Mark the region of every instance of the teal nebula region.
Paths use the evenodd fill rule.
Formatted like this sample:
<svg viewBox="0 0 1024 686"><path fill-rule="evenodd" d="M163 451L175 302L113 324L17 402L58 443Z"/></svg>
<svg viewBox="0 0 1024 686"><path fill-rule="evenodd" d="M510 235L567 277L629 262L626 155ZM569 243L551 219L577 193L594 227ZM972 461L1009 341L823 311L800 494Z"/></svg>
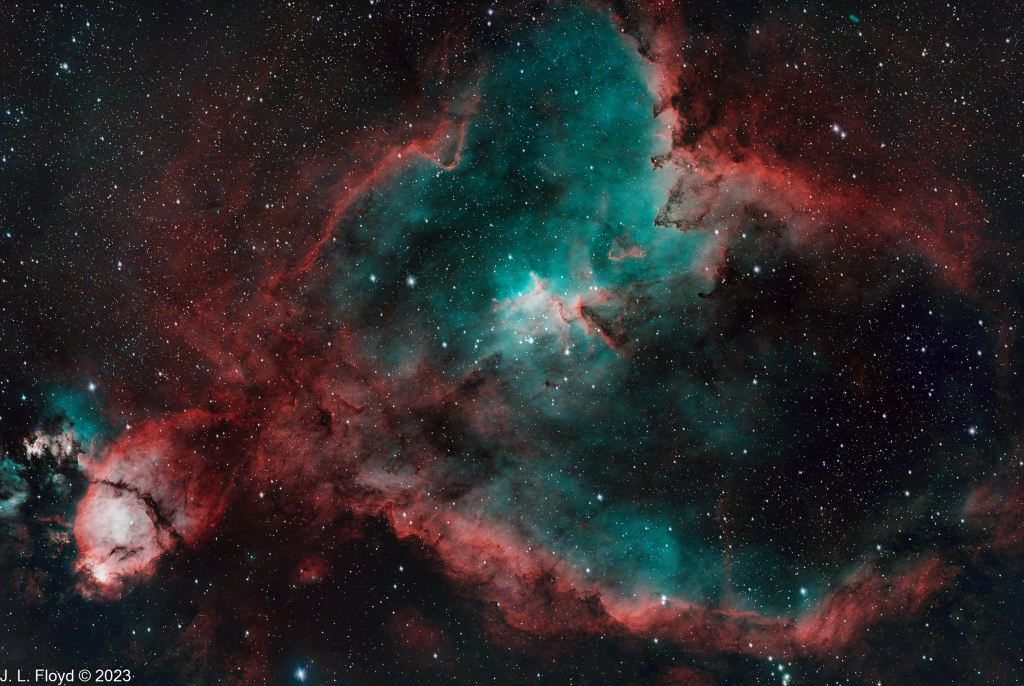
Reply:
<svg viewBox="0 0 1024 686"><path fill-rule="evenodd" d="M908 427L882 428L874 409L856 408L844 383L831 334L818 330L821 304L788 290L795 278L807 279L800 256L769 253L762 226L747 218L735 249L752 281L738 312L724 312L702 267L704 254L716 244L715 231L682 231L657 221L678 172L652 162L671 149L671 122L655 113L651 66L606 15L578 8L554 11L542 27L521 31L486 56L486 68L466 87L477 100L456 163L449 169L428 158L416 157L363 199L358 212L342 220L337 233L369 254L330 253L338 315L374 321L381 309L388 313L367 335L379 364L397 370L410 359L423 359L454 379L479 368L494 376L519 419L515 426L537 450L527 458L513 454L481 487L479 511L521 531L570 565L628 594L643 590L696 602L726 603L793 617L813 606L840 579L892 543L879 529L905 496L901 480L849 489L850 462L860 450L874 456L851 472L868 471L894 453L927 454L943 439ZM868 340L886 335L887 321L908 304L920 314L923 296L909 291L863 305L855 334ZM919 399L944 430L963 432L954 416L963 409ZM784 323L772 320L780 290L800 308ZM953 303L949 316L960 325L975 314L970 307ZM945 518L955 515L959 493L941 495ZM938 315L923 316L916 329L940 326ZM974 396L969 412L982 414L988 401ZM891 350L878 364L900 368ZM837 534L836 524L852 520L856 525Z"/></svg>
<svg viewBox="0 0 1024 686"><path fill-rule="evenodd" d="M654 226L672 179L668 171L653 168L651 158L667 152L671 132L664 120L653 116L655 101L648 84L650 67L606 15L574 9L561 11L542 28L517 33L489 58L478 85L479 106L470 121L456 167L445 170L431 160L415 160L375 192L358 218L343 222L341 230L373 246L373 257L351 270L348 254L335 256L340 271L333 285L343 303L359 298L368 318L381 301L405 300L387 319L404 322L399 331L388 327L377 342L380 361L397 366L411 355L421 356L456 377L484 363L503 379L508 396L540 450L539 458L515 461L486 487L484 512L509 522L577 568L632 589L637 585L701 600L721 594L721 552L705 542L716 526L706 513L715 503L688 503L681 509L662 497L639 503L618 494L616 484L642 464L645 472L661 461L663 435L687 430L678 388L660 387L650 377L636 387L638 364L601 338L619 303L603 304L602 293L628 299L630 290L677 279L690 280L678 293L695 301L699 286L688 274L706 237ZM653 341L676 333L662 313L652 313L628 334ZM593 313L582 318L572 312L578 299ZM595 464L613 467L611 472L595 473Z"/></svg>

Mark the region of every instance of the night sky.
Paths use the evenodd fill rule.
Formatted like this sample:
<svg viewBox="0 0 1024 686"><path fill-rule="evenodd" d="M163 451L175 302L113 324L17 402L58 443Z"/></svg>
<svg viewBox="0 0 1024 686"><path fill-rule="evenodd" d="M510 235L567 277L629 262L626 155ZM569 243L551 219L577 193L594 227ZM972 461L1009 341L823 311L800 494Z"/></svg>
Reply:
<svg viewBox="0 0 1024 686"><path fill-rule="evenodd" d="M0 3L0 671L123 669L139 684L717 686L1024 684L1024 16L1018 2L692 2L688 0L443 1Z"/></svg>

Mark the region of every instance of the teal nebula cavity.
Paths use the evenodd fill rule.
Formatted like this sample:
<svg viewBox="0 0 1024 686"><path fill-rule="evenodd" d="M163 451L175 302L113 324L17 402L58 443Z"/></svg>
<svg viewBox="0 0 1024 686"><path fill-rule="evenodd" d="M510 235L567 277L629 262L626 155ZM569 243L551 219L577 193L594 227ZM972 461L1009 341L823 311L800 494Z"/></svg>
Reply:
<svg viewBox="0 0 1024 686"><path fill-rule="evenodd" d="M109 439L113 434L113 429L102 413L103 399L98 390L91 391L75 389L68 386L53 386L45 395L51 410L65 418L71 429L76 433L78 441L84 446Z"/></svg>
<svg viewBox="0 0 1024 686"><path fill-rule="evenodd" d="M726 312L700 269L701 256L716 236L654 223L680 172L654 166L650 158L667 150L668 124L655 117L647 64L606 14L566 5L486 54L480 75L465 84L475 102L457 164L450 168L418 156L365 198L338 224L333 291L338 317L367 323L361 338L383 371L399 373L420 359L457 381L473 370L484 370L515 417L514 431L532 448L529 456L495 448L497 467L487 470L463 458L449 466L458 482L473 482L472 507L558 555L565 564L630 593L639 591L730 603L793 615L813 605L834 581L870 558L889 503L904 497L899 483L878 483L856 492L843 486L844 461L852 455L926 454L921 432L883 436L875 428L877 409L853 403L848 378L837 375L822 353L815 314L829 311L810 289L801 304L758 301L759 293L799 293L801 271L772 247L772 237L752 223L735 251L748 257L741 265L750 311ZM894 305L880 302L857 329L829 334L885 342L892 337ZM940 395L919 400L936 417L979 416L984 407L944 408ZM853 533L839 541L820 539L840 510L851 518ZM776 323L753 306L813 313L811 317ZM898 375L902 360L872 359Z"/></svg>

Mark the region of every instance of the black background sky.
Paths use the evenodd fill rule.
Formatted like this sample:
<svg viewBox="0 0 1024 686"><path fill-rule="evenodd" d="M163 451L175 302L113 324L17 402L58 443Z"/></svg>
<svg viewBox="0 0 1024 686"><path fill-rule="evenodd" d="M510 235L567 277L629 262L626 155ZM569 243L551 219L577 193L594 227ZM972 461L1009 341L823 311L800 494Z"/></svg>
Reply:
<svg viewBox="0 0 1024 686"><path fill-rule="evenodd" d="M1024 678L1020 353L1024 224L1024 17L1016 3L445 3L441 2L0 3L0 590L0 669L126 667L143 683L1014 684ZM601 109L486 88L513 64L542 69L546 47L518 53L519 42L550 29L578 73L619 74L603 40L621 33L637 58L665 69L666 98L650 100L678 121L663 160L685 179L662 194L669 222L619 229L508 228L508 237L478 227L540 225L584 186L551 178L547 153L573 167L633 150L611 135L592 150L571 149L533 131L602 130ZM496 581L466 572L475 545L499 545L482 533L448 547L430 526L402 528L394 508L422 506L422 492L371 490L342 439L342 416L375 418L359 444L424 478L417 488L473 521L516 521L529 548L552 547L569 560L595 538L607 576L600 595L562 569L508 574L531 624L504 613ZM112 597L91 587L78 514L104 478L141 498L160 544L154 564ZM509 244L525 254L543 297L566 307L578 288L584 305L563 318L581 374L511 352L515 336L447 346L463 330L500 326L503 297L524 310L498 274ZM630 620L608 597L663 564L639 528L652 512L693 532L671 577L695 608L668 620L647 607ZM661 230L722 244L703 283L646 237ZM48 451L26 451L26 438L60 435L71 419L83 454L123 461L123 473ZM167 421L172 467L133 479L148 463L129 450ZM445 187L392 171L397 150L418 155L458 179ZM566 239L609 257L586 264L606 279L607 300L590 300ZM570 481L623 505L614 519L568 485L555 505L529 493ZM191 410L221 417L193 432L169 420ZM627 161L600 181L620 191L639 178ZM612 264L635 240L650 269ZM569 422L540 406L554 394L580 414ZM360 397L339 414L325 387ZM190 507L218 514L189 535ZM338 506L322 506L317 481L335 484ZM408 230L420 208L441 228ZM688 225L695 197L715 208ZM583 379L604 379L604 394L589 395ZM500 505L469 505L476 488ZM221 492L190 490L193 475ZM621 93L595 77L597 93ZM769 388L753 401L752 379Z"/></svg>

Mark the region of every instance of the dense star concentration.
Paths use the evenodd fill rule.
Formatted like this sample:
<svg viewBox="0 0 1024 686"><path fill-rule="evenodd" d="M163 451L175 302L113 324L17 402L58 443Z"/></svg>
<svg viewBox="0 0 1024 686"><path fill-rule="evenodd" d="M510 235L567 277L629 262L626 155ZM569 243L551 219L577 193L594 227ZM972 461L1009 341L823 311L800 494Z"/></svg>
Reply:
<svg viewBox="0 0 1024 686"><path fill-rule="evenodd" d="M1024 342L1024 19L1017 3L698 2L663 0L295 2L0 3L0 670L125 668L141 684L530 684L703 686L731 684L1017 684L1024 680Z"/></svg>

